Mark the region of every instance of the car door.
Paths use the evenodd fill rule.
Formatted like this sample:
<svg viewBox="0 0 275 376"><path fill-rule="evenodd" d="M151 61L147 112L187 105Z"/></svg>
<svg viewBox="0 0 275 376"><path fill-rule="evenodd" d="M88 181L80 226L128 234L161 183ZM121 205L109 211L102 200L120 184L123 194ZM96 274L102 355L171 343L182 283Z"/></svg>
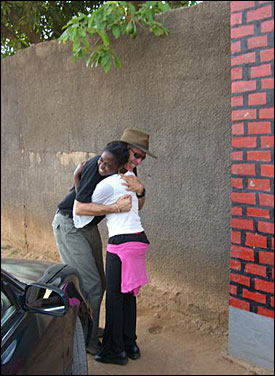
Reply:
<svg viewBox="0 0 275 376"><path fill-rule="evenodd" d="M4 299L5 305L3 315L1 311L1 335L2 339L1 346L1 374L8 375L26 374L30 375L35 374L50 374L59 375L64 374L64 360L63 331L62 317L54 317L39 313L33 313L26 311L22 308L22 298L24 291L23 287L14 280L5 275L1 281L1 300Z"/></svg>

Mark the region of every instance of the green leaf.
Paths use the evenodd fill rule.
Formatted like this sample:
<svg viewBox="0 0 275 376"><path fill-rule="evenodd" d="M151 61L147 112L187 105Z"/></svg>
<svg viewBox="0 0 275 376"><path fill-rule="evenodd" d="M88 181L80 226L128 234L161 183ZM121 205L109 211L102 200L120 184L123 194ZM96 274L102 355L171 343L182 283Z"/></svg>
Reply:
<svg viewBox="0 0 275 376"><path fill-rule="evenodd" d="M122 66L120 59L116 56L114 56L114 59L115 65L117 68L121 68L121 64Z"/></svg>
<svg viewBox="0 0 275 376"><path fill-rule="evenodd" d="M90 63L91 65L92 54L90 54L90 55L86 60L86 67L89 67Z"/></svg>
<svg viewBox="0 0 275 376"><path fill-rule="evenodd" d="M78 41L74 41L73 44L73 50L75 53L78 49L79 51L80 46L80 42L77 40Z"/></svg>
<svg viewBox="0 0 275 376"><path fill-rule="evenodd" d="M109 69L110 71L111 65L111 59L109 55L106 55L102 58L101 63L101 64L104 69L105 73L108 73Z"/></svg>
<svg viewBox="0 0 275 376"><path fill-rule="evenodd" d="M111 67L111 60L107 65L103 66L103 68L106 74L107 74Z"/></svg>
<svg viewBox="0 0 275 376"><path fill-rule="evenodd" d="M115 25L112 27L112 31L115 38L118 39L120 35L120 30L119 26Z"/></svg>
<svg viewBox="0 0 275 376"><path fill-rule="evenodd" d="M107 33L103 30L99 30L98 33L102 39L103 42L106 47L108 47L110 43Z"/></svg>
<svg viewBox="0 0 275 376"><path fill-rule="evenodd" d="M152 30L155 36L159 36L163 35L163 30L158 27L153 27Z"/></svg>
<svg viewBox="0 0 275 376"><path fill-rule="evenodd" d="M126 27L126 33L129 34L133 31L133 25L131 21L129 24L128 22L128 25Z"/></svg>

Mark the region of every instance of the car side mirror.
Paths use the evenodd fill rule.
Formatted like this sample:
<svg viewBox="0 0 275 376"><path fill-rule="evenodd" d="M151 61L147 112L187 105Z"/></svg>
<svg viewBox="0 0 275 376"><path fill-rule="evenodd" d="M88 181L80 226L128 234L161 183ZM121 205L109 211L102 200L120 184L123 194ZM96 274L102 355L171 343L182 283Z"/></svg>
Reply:
<svg viewBox="0 0 275 376"><path fill-rule="evenodd" d="M63 316L67 311L69 307L69 303L68 299L62 290L55 287L37 283L26 285L24 297L24 306L28 311L35 312L57 316Z"/></svg>

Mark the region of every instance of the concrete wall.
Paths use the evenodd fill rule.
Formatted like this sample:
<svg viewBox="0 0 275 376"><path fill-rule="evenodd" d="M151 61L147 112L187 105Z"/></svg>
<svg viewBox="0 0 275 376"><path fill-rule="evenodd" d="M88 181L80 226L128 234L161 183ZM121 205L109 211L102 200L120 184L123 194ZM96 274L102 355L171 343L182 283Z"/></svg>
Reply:
<svg viewBox="0 0 275 376"><path fill-rule="evenodd" d="M170 30L170 36L158 39L143 30L135 41L124 38L115 42L114 47L123 62L122 70L112 69L107 76L101 69L87 69L83 60L72 64L72 51L69 45L61 45L56 41L43 43L29 48L1 61L2 145L2 238L14 240L36 253L58 258L51 227L51 223L58 201L62 199L72 184L72 174L76 164L87 157L89 153L99 153L108 141L119 138L126 127L137 127L151 134L151 150L158 155L158 161L148 157L138 174L146 186L147 194L146 206L142 213L142 221L151 242L151 249L148 258L148 271L150 282L143 292L151 307L166 303L172 309L191 314L203 314L221 321L228 314L228 275L230 240L230 48L230 1L212 1L187 9L174 10L161 17ZM105 224L101 224L101 229L106 243Z"/></svg>

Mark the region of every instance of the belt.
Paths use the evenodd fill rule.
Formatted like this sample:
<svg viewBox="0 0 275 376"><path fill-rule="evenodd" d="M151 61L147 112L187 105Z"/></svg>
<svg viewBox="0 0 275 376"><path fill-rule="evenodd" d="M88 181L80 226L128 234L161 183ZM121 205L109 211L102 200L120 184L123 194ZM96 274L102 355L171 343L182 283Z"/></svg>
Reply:
<svg viewBox="0 0 275 376"><path fill-rule="evenodd" d="M73 216L63 210L59 208L58 208L56 212L56 213L60 213L61 215L66 216L70 218L73 218Z"/></svg>

